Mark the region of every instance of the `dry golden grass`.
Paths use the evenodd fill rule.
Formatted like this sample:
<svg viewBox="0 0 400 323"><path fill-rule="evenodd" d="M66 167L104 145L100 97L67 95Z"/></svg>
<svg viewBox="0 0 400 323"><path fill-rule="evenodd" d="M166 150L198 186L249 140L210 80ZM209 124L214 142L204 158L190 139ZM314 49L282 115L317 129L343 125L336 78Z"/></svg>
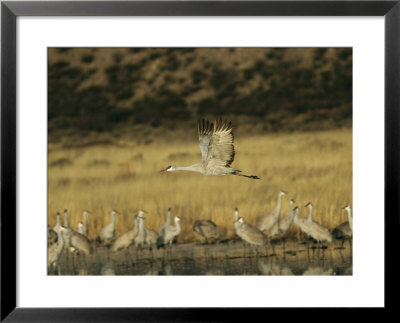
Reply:
<svg viewBox="0 0 400 323"><path fill-rule="evenodd" d="M179 241L188 241L200 238L191 230L196 219L210 219L220 226L224 235L231 238L234 234L233 221L233 211L236 206L247 223L256 224L258 219L275 207L279 190L283 189L290 193L283 201L282 215L287 215L289 208L288 200L293 197L301 208L301 216L306 216L308 211L302 206L310 201L314 204L314 219L330 229L346 220L346 214L340 208L347 204L352 204L352 130L335 130L331 131L309 133L275 134L242 138L235 138L236 157L233 166L247 174L257 174L261 179L255 180L237 176L210 177L190 172L161 173L157 172L171 164L187 165L200 161L200 155L196 134L189 133L187 142L152 143L147 145L131 143L118 146L99 146L69 149L49 149L49 170L48 174L49 192L48 222L52 227L55 223L55 214L66 208L70 211L70 226L76 228L84 208L93 212L89 217L89 237L95 238L100 229L109 222L109 211L114 208L122 214L117 217L117 236L132 227L134 213L141 208L147 211L146 226L158 230L164 221L168 207L172 207L173 213L181 216L182 231ZM291 233L296 232L292 225Z"/></svg>

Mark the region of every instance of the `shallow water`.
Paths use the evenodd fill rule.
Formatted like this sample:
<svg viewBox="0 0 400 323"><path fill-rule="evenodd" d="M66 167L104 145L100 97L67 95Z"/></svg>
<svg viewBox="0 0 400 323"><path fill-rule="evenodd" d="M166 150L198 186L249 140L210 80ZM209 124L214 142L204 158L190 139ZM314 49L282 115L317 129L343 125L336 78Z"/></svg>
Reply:
<svg viewBox="0 0 400 323"><path fill-rule="evenodd" d="M257 252L241 242L233 242L219 245L201 245L197 244L175 245L170 250L138 251L134 247L112 254L104 247L97 247L93 255L86 257L82 255L73 255L65 250L61 257L57 268L48 274L54 275L185 275L352 275L352 249L349 244L343 247L339 244L333 244L324 249L320 249L306 244L296 243L275 246L274 250L264 249Z"/></svg>

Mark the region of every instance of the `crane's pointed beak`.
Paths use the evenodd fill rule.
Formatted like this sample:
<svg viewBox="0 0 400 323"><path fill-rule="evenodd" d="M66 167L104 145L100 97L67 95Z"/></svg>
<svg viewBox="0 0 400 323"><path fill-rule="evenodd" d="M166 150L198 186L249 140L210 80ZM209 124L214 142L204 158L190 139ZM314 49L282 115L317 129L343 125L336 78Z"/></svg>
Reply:
<svg viewBox="0 0 400 323"><path fill-rule="evenodd" d="M166 172L167 169L163 169L159 171L159 173Z"/></svg>

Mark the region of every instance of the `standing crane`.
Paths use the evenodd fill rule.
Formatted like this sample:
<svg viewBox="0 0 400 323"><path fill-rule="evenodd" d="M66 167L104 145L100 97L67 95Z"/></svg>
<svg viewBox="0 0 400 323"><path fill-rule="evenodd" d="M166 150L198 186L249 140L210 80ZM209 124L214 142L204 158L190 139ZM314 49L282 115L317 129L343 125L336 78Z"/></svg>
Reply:
<svg viewBox="0 0 400 323"><path fill-rule="evenodd" d="M48 247L53 244L57 242L58 238L57 232L50 228L49 224L48 226Z"/></svg>
<svg viewBox="0 0 400 323"><path fill-rule="evenodd" d="M353 219L351 207L352 206L348 205L344 207L343 210L346 210L348 214L348 218L350 229L353 230Z"/></svg>
<svg viewBox="0 0 400 323"><path fill-rule="evenodd" d="M303 218L300 218L299 215L299 211L300 211L299 207L295 207L294 210L294 217L293 221L297 227L299 227L304 233L307 229L307 226L308 220Z"/></svg>
<svg viewBox="0 0 400 323"><path fill-rule="evenodd" d="M259 222L257 227L262 231L268 231L274 226L276 222L278 222L280 215L282 203L282 196L283 196L289 193L282 190L278 193L278 200L275 209L268 214L262 217Z"/></svg>
<svg viewBox="0 0 400 323"><path fill-rule="evenodd" d="M270 230L269 233L269 238L271 239L275 238L277 239L281 239L283 242L283 248L285 251L285 235L288 231L294 219L295 215L295 211L293 207L295 202L292 198L289 203L290 205L290 211L289 215L285 216L282 218L280 218Z"/></svg>
<svg viewBox="0 0 400 323"><path fill-rule="evenodd" d="M70 244L70 238L72 233L72 229L69 227L68 214L68 210L66 209L64 209L64 226L65 230L64 235L65 242L64 246L66 249L70 249L71 245ZM69 252L67 252L67 263L69 260Z"/></svg>
<svg viewBox="0 0 400 323"><path fill-rule="evenodd" d="M82 222L78 222L80 223L80 229L79 227L79 223L78 226L78 232L79 232L87 237L88 235L88 222L87 215L90 214L90 211L86 210L84 210L82 214L83 220L83 224Z"/></svg>
<svg viewBox="0 0 400 323"><path fill-rule="evenodd" d="M159 235L156 242L157 248L158 249L166 245L168 245L170 250L172 244L175 237L177 237L180 233L181 232L180 217L176 216L174 218L174 225L171 224L165 227L162 235Z"/></svg>
<svg viewBox="0 0 400 323"><path fill-rule="evenodd" d="M138 234L139 230L137 220L137 215L135 215L134 218L134 228L124 233L117 237L112 245L111 249L112 253L122 249L126 249L134 243L134 241Z"/></svg>
<svg viewBox="0 0 400 323"><path fill-rule="evenodd" d="M73 230L71 230L70 243L71 247L79 253L86 254L84 255L89 255L93 253L93 249L89 240L86 236L80 233Z"/></svg>
<svg viewBox="0 0 400 323"><path fill-rule="evenodd" d="M314 221L312 217L312 213L313 207L311 201L304 206L309 208L309 215L305 223L301 229L319 243L320 247L321 246L323 241L324 242L331 243L332 241L332 236L328 229L324 227L320 224Z"/></svg>
<svg viewBox="0 0 400 323"><path fill-rule="evenodd" d="M115 233L115 215L120 213L116 212L118 211L112 210L110 213L111 221L108 225L102 228L97 238L97 241L100 243L104 242L105 243L109 243L114 239Z"/></svg>
<svg viewBox="0 0 400 323"><path fill-rule="evenodd" d="M145 227L144 222L145 217L144 216L145 211L141 210L140 210L138 215L139 221L139 232L136 238L135 239L135 246L140 248L141 249L146 245L148 246L152 253L152 249L154 245L155 246L157 241L158 235L154 230Z"/></svg>
<svg viewBox="0 0 400 323"><path fill-rule="evenodd" d="M336 239L341 239L342 243L341 247L343 247L344 242L346 239L350 239L352 238L352 220L351 207L352 206L348 205L344 207L343 206L342 210L346 210L348 214L348 221L344 222L337 226L336 226L332 232L333 237ZM350 242L350 246L352 245L351 244L350 240L349 241Z"/></svg>
<svg viewBox="0 0 400 323"><path fill-rule="evenodd" d="M236 233L241 239L243 239L242 237L242 233L240 229L240 223L238 221L239 219L239 215L238 208L235 208L234 215L234 225Z"/></svg>
<svg viewBox="0 0 400 323"><path fill-rule="evenodd" d="M149 246L150 250L152 250L156 245L156 241L157 243L158 236L157 232L149 228L145 227L146 235L146 237L145 244Z"/></svg>
<svg viewBox="0 0 400 323"><path fill-rule="evenodd" d="M59 212L57 212L56 217L57 217L56 221L56 225L53 228L54 231L57 232L59 231L60 227L60 218L61 216Z"/></svg>
<svg viewBox="0 0 400 323"><path fill-rule="evenodd" d="M145 244L146 238L146 231L144 225L144 215L145 211L141 210L140 209L137 216L139 220L139 227L138 225L139 230L134 242L136 247L141 247Z"/></svg>
<svg viewBox="0 0 400 323"><path fill-rule="evenodd" d="M163 234L163 231L166 226L170 225L172 220L171 219L171 210L172 212L171 208L168 208L167 217L166 222L160 227L159 232L160 235Z"/></svg>
<svg viewBox="0 0 400 323"><path fill-rule="evenodd" d="M65 228L69 228L68 214L68 210L66 209L64 209L64 226Z"/></svg>
<svg viewBox="0 0 400 323"><path fill-rule="evenodd" d="M289 229L292 222L294 218L294 207L293 207L295 202L292 198L289 203L290 212L289 215L279 219L273 226L269 231L269 235L272 239L273 238L284 235Z"/></svg>
<svg viewBox="0 0 400 323"><path fill-rule="evenodd" d="M55 266L57 266L60 256L64 248L65 241L64 238L65 229L64 227L60 227L58 232L57 233L58 237L57 238L57 243L51 244L48 248L47 258L48 264L48 271L49 271L53 270Z"/></svg>
<svg viewBox="0 0 400 323"><path fill-rule="evenodd" d="M209 239L213 240L214 241L220 238L220 231L218 227L215 223L210 220L196 220L193 226L193 230L200 235L205 238L207 244Z"/></svg>
<svg viewBox="0 0 400 323"><path fill-rule="evenodd" d="M188 166L181 167L173 165L167 167L159 172L180 170L198 172L204 175L211 176L215 176L236 175L254 179L259 179L259 177L254 175L247 175L241 174L241 171L230 167L234 160L235 153L233 141L234 141L231 122L223 121L220 118L213 123L205 120L199 121L198 128L200 147L202 158L201 162Z"/></svg>
<svg viewBox="0 0 400 323"><path fill-rule="evenodd" d="M257 246L256 247L256 255L258 255L258 247L261 246L265 246L267 243L267 238L262 231L261 231L256 227L251 226L250 224L244 223L244 217L240 217L235 221L239 223L238 224L235 228L239 233L240 231L240 237L245 241L251 245Z"/></svg>
<svg viewBox="0 0 400 323"><path fill-rule="evenodd" d="M146 231L144 225L144 215L145 211L141 210L139 210L138 215L139 223L139 227L138 225L139 230L137 235L134 241L134 243L138 253L139 249L141 251L143 246L144 246L146 239Z"/></svg>
<svg viewBox="0 0 400 323"><path fill-rule="evenodd" d="M194 222L193 228L194 232L198 233L200 235L205 238L205 242L207 245L209 240L213 241L214 243L219 239L220 235L220 231L218 227L215 223L210 220L198 220ZM210 249L206 246L204 248L204 253L206 258L209 258L210 254Z"/></svg>
<svg viewBox="0 0 400 323"><path fill-rule="evenodd" d="M84 232L84 224L82 222L78 222L77 228L78 230L77 229L78 233L79 233L86 236Z"/></svg>
<svg viewBox="0 0 400 323"><path fill-rule="evenodd" d="M75 254L84 256L86 267L87 265L86 256L90 255L93 253L93 249L89 240L86 236L82 234L71 229L69 229L68 240L68 242L70 246L70 250L74 253L73 258L73 264L75 261Z"/></svg>
<svg viewBox="0 0 400 323"><path fill-rule="evenodd" d="M132 262L132 259L129 252L129 247L133 244L139 232L139 228L137 219L138 215L135 215L133 219L134 221L134 227L130 230L122 234L116 238L111 247L111 252L116 252L120 250L125 249L125 256L127 261L131 266Z"/></svg>

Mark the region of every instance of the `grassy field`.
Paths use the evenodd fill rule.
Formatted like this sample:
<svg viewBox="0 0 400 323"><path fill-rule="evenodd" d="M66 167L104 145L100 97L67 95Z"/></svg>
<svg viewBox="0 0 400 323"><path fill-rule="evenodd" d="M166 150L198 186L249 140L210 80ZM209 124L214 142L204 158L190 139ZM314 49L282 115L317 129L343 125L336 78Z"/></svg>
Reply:
<svg viewBox="0 0 400 323"><path fill-rule="evenodd" d="M340 208L347 204L352 204L352 130L333 130L320 132L281 134L235 138L236 157L232 167L242 170L244 174L257 175L262 179L255 180L237 176L210 177L190 172L158 173L169 165L187 166L201 159L195 131L187 134L187 142L158 142L147 143L122 142L118 144L66 149L49 145L49 169L48 174L49 194L48 221L51 227L55 224L55 214L67 208L70 212L70 226L75 229L82 216L82 211L86 209L93 213L89 216L89 238L95 238L101 228L110 221L109 213L112 208L122 213L116 218L117 236L133 226L133 216L139 208L147 211L146 226L157 230L164 222L168 207L172 207L173 213L181 216L182 232L177 241L182 242L200 239L191 229L196 219L210 219L220 226L225 237L234 237L233 217L234 208L238 206L240 215L245 217L245 221L255 225L260 217L273 209L276 205L278 192L282 189L291 193L283 198L282 216L289 212L289 199L294 198L301 209L301 216L306 216L309 211L302 206L311 201L314 206L314 219L330 228L346 220L347 216ZM297 229L292 226L291 234L296 235Z"/></svg>

